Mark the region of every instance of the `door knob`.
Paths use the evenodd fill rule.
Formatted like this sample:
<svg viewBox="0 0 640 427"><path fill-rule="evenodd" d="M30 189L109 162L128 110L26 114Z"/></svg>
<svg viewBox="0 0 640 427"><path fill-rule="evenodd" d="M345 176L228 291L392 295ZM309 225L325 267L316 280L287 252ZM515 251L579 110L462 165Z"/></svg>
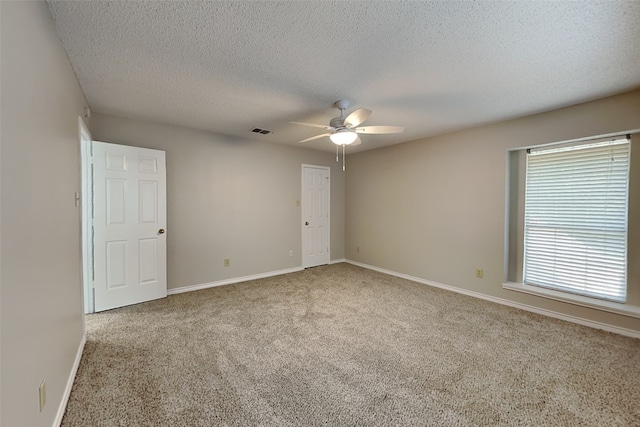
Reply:
<svg viewBox="0 0 640 427"><path fill-rule="evenodd" d="M309 223L310 222L305 222L305 226L306 224L308 227Z"/></svg>
<svg viewBox="0 0 640 427"><path fill-rule="evenodd" d="M165 232L165 230L161 228L161 229L158 230L159 235L160 234L164 234Z"/></svg>

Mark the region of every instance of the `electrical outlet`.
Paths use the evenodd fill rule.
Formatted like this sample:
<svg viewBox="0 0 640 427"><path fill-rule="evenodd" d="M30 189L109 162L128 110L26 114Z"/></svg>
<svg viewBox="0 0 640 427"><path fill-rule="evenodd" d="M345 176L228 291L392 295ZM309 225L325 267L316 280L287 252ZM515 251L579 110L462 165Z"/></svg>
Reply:
<svg viewBox="0 0 640 427"><path fill-rule="evenodd" d="M289 255L291 258L294 254L294 251L292 250L289 251Z"/></svg>
<svg viewBox="0 0 640 427"><path fill-rule="evenodd" d="M43 379L39 387L39 408L40 412L42 412L45 406L46 402L46 381L47 380Z"/></svg>
<svg viewBox="0 0 640 427"><path fill-rule="evenodd" d="M296 200L296 207L300 207L300 200Z"/></svg>
<svg viewBox="0 0 640 427"><path fill-rule="evenodd" d="M478 278L483 278L483 269L479 268L476 268L475 271L475 277Z"/></svg>
<svg viewBox="0 0 640 427"><path fill-rule="evenodd" d="M229 267L230 265L230 259L224 259L224 265L225 267Z"/></svg>
<svg viewBox="0 0 640 427"><path fill-rule="evenodd" d="M356 252L359 253L360 253L360 248L358 245L356 248Z"/></svg>

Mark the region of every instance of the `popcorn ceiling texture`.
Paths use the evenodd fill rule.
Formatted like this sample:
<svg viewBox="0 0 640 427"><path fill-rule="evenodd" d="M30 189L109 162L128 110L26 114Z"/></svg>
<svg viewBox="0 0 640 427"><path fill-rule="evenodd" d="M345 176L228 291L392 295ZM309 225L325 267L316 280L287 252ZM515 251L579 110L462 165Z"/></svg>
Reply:
<svg viewBox="0 0 640 427"><path fill-rule="evenodd" d="M180 1L162 2L48 1L49 8L80 83L92 108L97 112L202 129L247 138L291 144L313 135L315 131L287 123L294 120L325 124L338 113L331 104L345 98L374 111L366 125L395 125L407 128L402 135L366 135L357 151L415 139L483 123L531 114L640 88L640 1L525 2L433 2L325 1L321 2L245 1ZM306 144L312 148L335 149L326 139ZM274 135L263 136L250 133L254 126L272 130Z"/></svg>
<svg viewBox="0 0 640 427"><path fill-rule="evenodd" d="M346 264L336 264L280 276L172 296L165 299L87 316L88 338L62 426L392 426L640 426L640 341L453 293Z"/></svg>

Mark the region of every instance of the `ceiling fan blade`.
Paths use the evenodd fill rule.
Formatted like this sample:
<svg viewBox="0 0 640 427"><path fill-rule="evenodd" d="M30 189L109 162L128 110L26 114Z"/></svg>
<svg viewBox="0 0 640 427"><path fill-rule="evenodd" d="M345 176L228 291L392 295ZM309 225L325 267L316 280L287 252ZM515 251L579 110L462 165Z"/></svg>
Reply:
<svg viewBox="0 0 640 427"><path fill-rule="evenodd" d="M360 138L358 136L354 141L353 143L349 144L349 146L356 146L361 144L362 142Z"/></svg>
<svg viewBox="0 0 640 427"><path fill-rule="evenodd" d="M347 116L344 121L344 125L348 127L355 127L359 125L365 121L372 113L372 111L364 108L359 108Z"/></svg>
<svg viewBox="0 0 640 427"><path fill-rule="evenodd" d="M332 134L330 133L326 133L324 134L318 135L302 140L298 142L301 143L302 143L310 141L324 137L329 136Z"/></svg>
<svg viewBox="0 0 640 427"><path fill-rule="evenodd" d="M377 134L385 134L400 133L404 131L404 127L394 126L366 126L362 127L359 127L354 130L358 133Z"/></svg>
<svg viewBox="0 0 640 427"><path fill-rule="evenodd" d="M320 128L327 130L332 130L336 129L330 126L317 124L311 123L300 122L295 122L293 121L288 123L300 125L313 127Z"/></svg>

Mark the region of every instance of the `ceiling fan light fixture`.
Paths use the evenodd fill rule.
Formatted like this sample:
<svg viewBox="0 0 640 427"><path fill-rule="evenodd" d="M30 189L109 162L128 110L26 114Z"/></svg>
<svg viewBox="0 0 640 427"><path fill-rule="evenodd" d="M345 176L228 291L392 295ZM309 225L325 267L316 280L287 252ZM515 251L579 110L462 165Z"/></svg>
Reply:
<svg viewBox="0 0 640 427"><path fill-rule="evenodd" d="M354 142L357 138L357 133L344 129L330 135L330 138L333 143L337 145L348 145Z"/></svg>

